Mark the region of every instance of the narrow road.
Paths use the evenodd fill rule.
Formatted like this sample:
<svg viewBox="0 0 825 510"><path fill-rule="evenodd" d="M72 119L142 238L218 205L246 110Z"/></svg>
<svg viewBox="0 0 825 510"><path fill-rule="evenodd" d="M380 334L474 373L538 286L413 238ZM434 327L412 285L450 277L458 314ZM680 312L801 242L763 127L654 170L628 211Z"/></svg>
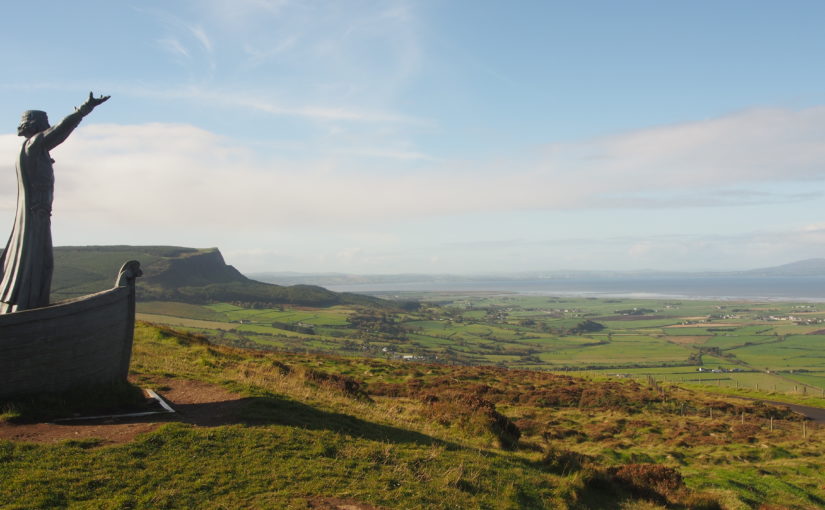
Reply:
<svg viewBox="0 0 825 510"><path fill-rule="evenodd" d="M793 411L807 417L817 423L825 423L825 408L812 407L797 404L793 404L782 402L761 400L767 404L782 406L787 406Z"/></svg>

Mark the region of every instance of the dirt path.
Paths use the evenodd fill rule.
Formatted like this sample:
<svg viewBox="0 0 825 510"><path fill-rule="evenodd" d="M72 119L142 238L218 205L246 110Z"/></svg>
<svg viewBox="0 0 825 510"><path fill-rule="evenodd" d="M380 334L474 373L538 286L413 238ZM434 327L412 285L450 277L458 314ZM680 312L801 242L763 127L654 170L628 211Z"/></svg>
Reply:
<svg viewBox="0 0 825 510"><path fill-rule="evenodd" d="M89 421L82 421L55 423L28 423L24 424L0 423L0 439L42 443L52 443L66 440L101 439L105 445L129 442L138 435L155 429L164 423L175 421L189 423L198 426L216 426L238 422L239 413L247 403L247 399L240 395L232 393L219 386L198 381L179 379L159 379L150 386L164 389L156 391L177 412L173 414L161 414L135 418L117 418Z"/></svg>
<svg viewBox="0 0 825 510"><path fill-rule="evenodd" d="M324 510L380 510L380 508L359 501L348 499L343 499L331 497L316 497L308 500L307 503L309 509Z"/></svg>

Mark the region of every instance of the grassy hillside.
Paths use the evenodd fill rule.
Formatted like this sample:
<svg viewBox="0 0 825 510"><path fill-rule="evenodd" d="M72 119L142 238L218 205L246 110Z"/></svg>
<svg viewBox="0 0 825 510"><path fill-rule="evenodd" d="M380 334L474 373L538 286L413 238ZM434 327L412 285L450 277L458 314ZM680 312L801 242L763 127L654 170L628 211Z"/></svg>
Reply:
<svg viewBox="0 0 825 510"><path fill-rule="evenodd" d="M825 494L820 479L825 457L820 446L824 432L809 426L804 437L798 415L756 402L723 398L660 383L578 378L531 371L511 371L495 367L461 367L369 359L250 351L212 345L198 337L139 323L132 366L133 380L161 391L187 380L218 386L242 396L235 413L208 427L169 422L122 445L89 439L48 445L0 441L0 499L7 508L343 508L520 508L631 509L690 508L816 508L825 505ZM221 402L200 405L206 415Z"/></svg>
<svg viewBox="0 0 825 510"><path fill-rule="evenodd" d="M226 264L217 248L199 249L165 246L87 246L83 247L55 247L55 269L52 290L52 300L66 299L110 288L113 284L118 270L125 261L132 259L140 261L144 276L138 280L138 300L163 300L205 304L218 301L242 303L247 306L271 306L281 304L291 304L313 306L329 306L341 304L354 304L376 306L387 306L382 300L350 293L336 293L318 286L300 285L286 287L254 281L245 277L232 266Z"/></svg>

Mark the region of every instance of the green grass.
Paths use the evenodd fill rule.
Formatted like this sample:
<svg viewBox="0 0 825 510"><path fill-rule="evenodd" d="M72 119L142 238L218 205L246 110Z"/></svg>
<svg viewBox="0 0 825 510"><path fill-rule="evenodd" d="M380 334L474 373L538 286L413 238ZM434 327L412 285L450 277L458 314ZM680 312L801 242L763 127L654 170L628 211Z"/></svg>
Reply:
<svg viewBox="0 0 825 510"><path fill-rule="evenodd" d="M123 445L107 445L95 439L48 444L0 441L0 498L5 508L307 508L324 498L363 502L388 508L590 509L605 508L755 508L766 503L796 509L821 507L825 496L820 479L825 457L820 447L825 431L813 427L807 440L802 439L799 421L791 414L778 414L771 431L764 405L729 398L717 387L683 389L668 383L657 389L637 382L605 377L582 378L548 373L296 353L266 353L215 346L176 331L141 324L137 326L131 376L144 387L181 378L219 385L246 398L244 406L227 426L200 427L179 423L166 424ZM502 449L491 415L482 409L491 409L518 427L522 434L515 449ZM681 475L686 485L667 489L643 478L622 478L621 470ZM490 406L475 409L463 403L479 399ZM359 392L345 391L344 380L351 380ZM629 335L628 343L643 341L645 337Z"/></svg>
<svg viewBox="0 0 825 510"><path fill-rule="evenodd" d="M763 367L775 370L802 369L814 370L819 369L825 369L825 355L822 351L822 346L825 341L825 335L793 335L787 337L781 342L744 347L733 351L736 356L750 365Z"/></svg>
<svg viewBox="0 0 825 510"><path fill-rule="evenodd" d="M185 303L165 301L144 301L138 303L137 310L139 313L177 317L184 317L193 319L213 321L224 321L228 320L227 314L212 307Z"/></svg>
<svg viewBox="0 0 825 510"><path fill-rule="evenodd" d="M763 344L777 341L779 337L773 336L760 336L748 334L741 334L734 333L717 334L713 336L709 337L707 341L702 344L706 346L717 347L724 350L736 347L740 347L746 344Z"/></svg>
<svg viewBox="0 0 825 510"><path fill-rule="evenodd" d="M825 389L825 372L813 372L811 373L794 373L782 374L787 378L811 386L820 390L820 395ZM813 393L818 393L813 388L809 390Z"/></svg>
<svg viewBox="0 0 825 510"><path fill-rule="evenodd" d="M183 317L179 317L171 315L162 315L137 312L137 319L151 321L160 324L190 328L199 328L203 331L216 330L223 330L236 329L239 325L228 322L210 320L192 319Z"/></svg>
<svg viewBox="0 0 825 510"><path fill-rule="evenodd" d="M417 294L423 307L415 312L377 312L388 316L398 327L390 332L353 325L349 319L364 312L361 308L350 306L315 308L284 305L273 308L245 308L223 302L204 306L157 302L140 304L141 318L204 333L217 342L246 347L258 346L301 351L309 350L351 355L355 354L384 358L412 353L429 359L462 364L505 364L509 367L552 370L562 367L614 371L663 369L662 376L672 380L692 379L679 373L682 367L738 368L752 375L723 376L723 383L754 387L759 384L791 391L795 381L818 387L822 380L815 376L799 378L800 370L825 371L825 357L819 349L825 336L807 334L824 328L825 324L796 324L787 320L767 320L767 316L825 316L816 306L793 303L755 303L622 299L590 299L488 294L452 295L443 293L436 295ZM587 318L601 323L605 330L573 336L569 331ZM652 310L643 316L618 315L634 308ZM780 377L764 374L765 370L783 372Z"/></svg>
<svg viewBox="0 0 825 510"><path fill-rule="evenodd" d="M607 364L615 366L638 364L643 361L648 364L684 361L689 356L689 351L681 347L653 337L628 335L629 336L614 335L611 341L605 344L588 346L579 348L560 350L543 354L539 357L545 361L555 361L561 364L573 364L590 365Z"/></svg>
<svg viewBox="0 0 825 510"><path fill-rule="evenodd" d="M298 427L273 424L261 427L232 426L209 430L198 430L174 423L127 446L88 450L85 445L65 444L54 447L36 447L6 444L0 452L4 461L0 470L0 491L17 495L4 501L20 508L86 505L98 507L165 508L200 508L204 506L229 508L305 508L311 496L338 495L392 508L401 500L406 508L469 508L475 505L491 508L517 508L528 500L538 507L554 497L550 485L540 473L515 460L468 450L449 451L439 443L416 442L388 431L384 439L346 435L330 430L309 430ZM127 471L128 477L112 476ZM38 469L24 469L36 463Z"/></svg>

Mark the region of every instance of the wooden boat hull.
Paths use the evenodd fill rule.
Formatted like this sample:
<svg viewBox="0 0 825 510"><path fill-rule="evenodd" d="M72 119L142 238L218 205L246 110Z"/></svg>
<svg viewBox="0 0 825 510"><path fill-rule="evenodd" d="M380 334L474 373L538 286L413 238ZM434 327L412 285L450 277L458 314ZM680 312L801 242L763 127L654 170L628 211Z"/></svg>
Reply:
<svg viewBox="0 0 825 510"><path fill-rule="evenodd" d="M127 377L132 347L135 316L135 278L140 275L139 263L133 261L125 263L118 276L116 286L109 290L57 303L47 307L0 315L0 398L36 393L65 391L76 387L125 381Z"/></svg>

